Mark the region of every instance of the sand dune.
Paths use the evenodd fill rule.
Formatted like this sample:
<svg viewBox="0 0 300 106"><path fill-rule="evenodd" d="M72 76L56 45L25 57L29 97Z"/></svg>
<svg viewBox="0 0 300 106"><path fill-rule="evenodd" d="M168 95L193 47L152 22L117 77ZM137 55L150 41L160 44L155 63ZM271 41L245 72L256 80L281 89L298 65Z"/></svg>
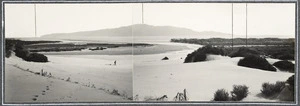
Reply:
<svg viewBox="0 0 300 106"><path fill-rule="evenodd" d="M187 89L189 101L208 101L212 100L214 94L217 89L225 88L229 93L233 88L231 87L235 84L248 85L250 94L243 101L277 101L260 98L256 96L260 91L262 83L267 82L274 83L277 81L285 81L294 73L280 72L272 72L249 68L237 66L237 63L241 57L233 58L215 55L208 56L208 61L204 62L188 63L183 63L185 56L193 50L185 50L183 51L172 52L156 55L152 55L134 56L135 63L134 74L134 97L141 101L145 100L145 97L160 97L167 94L169 102L170 100L171 102L178 92L183 92L183 89ZM168 56L170 60L161 60L164 56ZM271 61L275 61L273 58Z"/></svg>
<svg viewBox="0 0 300 106"><path fill-rule="evenodd" d="M111 101L121 101L128 100L132 95L132 72L131 57L127 57L93 56L75 56L71 57L65 56L47 56L51 62L45 63L40 63L26 62L17 57L13 56L9 58L6 58L5 77L5 101L8 102L54 102L88 102ZM49 78L42 76L33 74L36 72L40 72L42 68L44 72L51 73L53 77ZM113 62L112 58L118 60L117 66L111 65ZM119 95L115 94L111 94L113 90L118 90ZM66 81L70 76L70 82ZM48 85L50 90L46 90ZM30 71L34 73L28 72Z"/></svg>

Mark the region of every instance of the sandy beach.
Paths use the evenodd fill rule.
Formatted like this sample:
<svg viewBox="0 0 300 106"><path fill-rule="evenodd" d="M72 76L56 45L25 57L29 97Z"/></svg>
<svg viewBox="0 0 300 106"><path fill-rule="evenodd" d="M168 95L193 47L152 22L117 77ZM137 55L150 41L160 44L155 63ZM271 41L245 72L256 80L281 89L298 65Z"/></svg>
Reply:
<svg viewBox="0 0 300 106"><path fill-rule="evenodd" d="M46 63L41 63L27 62L17 57L13 56L5 59L5 101L13 103L32 102L89 102L112 101L128 101L132 96L132 56L112 56L90 55L67 55L59 55L51 56L47 55L50 61ZM47 77L34 74L37 72L41 72L41 70L48 73L51 73L52 77ZM117 65L113 65L113 61L117 60ZM48 85L50 90L45 90ZM47 94L42 95L44 90ZM38 97L34 96L38 95ZM32 99L36 98L36 100Z"/></svg>
<svg viewBox="0 0 300 106"><path fill-rule="evenodd" d="M183 92L184 89L186 89L188 94L189 101L211 101L216 90L223 88L230 92L233 88L232 85L245 85L249 86L249 90L250 94L242 101L261 101L265 102L270 101L274 102L278 100L271 100L262 98L257 96L260 92L261 87L262 83L267 82L274 83L277 81L285 81L294 73L280 72L274 72L264 71L257 69L242 67L238 66L237 64L241 57L232 58L224 56L216 55L209 55L208 58L209 61L192 63L183 63L186 56L193 51L200 47L199 45L189 45L189 49L180 51L164 53L160 54L138 55L134 56L134 74L133 79L134 83L134 100L143 101L147 98L156 98L161 97L164 95L168 95L167 101L172 101L178 92ZM281 60L275 59L266 59L272 64L275 62ZM168 60L160 60L166 56L170 59Z"/></svg>

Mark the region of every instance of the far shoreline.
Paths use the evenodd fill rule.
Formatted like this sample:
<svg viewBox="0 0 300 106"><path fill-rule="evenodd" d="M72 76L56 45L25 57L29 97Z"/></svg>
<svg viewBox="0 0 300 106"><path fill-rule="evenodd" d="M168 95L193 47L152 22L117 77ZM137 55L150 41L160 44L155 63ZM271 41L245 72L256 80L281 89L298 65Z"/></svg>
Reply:
<svg viewBox="0 0 300 106"><path fill-rule="evenodd" d="M130 47L126 47L110 48L103 50L99 50L91 51L86 49L81 51L70 51L52 52L37 52L46 55L145 55L158 54L170 52L179 51L190 49L190 48L183 44L184 45L172 45L172 43L169 44L151 44L152 46L144 46ZM151 43L147 43L149 44Z"/></svg>

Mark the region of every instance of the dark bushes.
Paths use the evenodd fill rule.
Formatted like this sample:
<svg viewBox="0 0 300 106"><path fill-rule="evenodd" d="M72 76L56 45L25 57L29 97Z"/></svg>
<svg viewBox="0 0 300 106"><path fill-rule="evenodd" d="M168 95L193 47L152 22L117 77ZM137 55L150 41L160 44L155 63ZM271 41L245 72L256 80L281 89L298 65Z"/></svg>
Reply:
<svg viewBox="0 0 300 106"><path fill-rule="evenodd" d="M167 57L165 57L161 60L169 60L169 58Z"/></svg>
<svg viewBox="0 0 300 106"><path fill-rule="evenodd" d="M18 42L15 46L15 50L14 51L16 56L21 58L25 60L25 58L29 56L29 52L23 48L23 46L19 43Z"/></svg>
<svg viewBox="0 0 300 106"><path fill-rule="evenodd" d="M225 89L219 89L215 92L214 96L213 101L239 101L243 99L248 96L249 93L248 88L250 88L245 85L233 85L233 90L229 93L231 93L231 98L228 93Z"/></svg>
<svg viewBox="0 0 300 106"><path fill-rule="evenodd" d="M12 52L13 51L9 50L5 52L5 57L9 58L11 56Z"/></svg>
<svg viewBox="0 0 300 106"><path fill-rule="evenodd" d="M276 68L275 68L270 64L269 63L267 60L261 57L254 55L249 55L243 58L244 59L239 60L238 65L238 66L242 66L247 67L260 69L270 71L276 71Z"/></svg>
<svg viewBox="0 0 300 106"><path fill-rule="evenodd" d="M284 87L280 92L277 97L277 99L281 100L282 101L293 101L295 100L294 95L295 97L294 86L294 75L290 76L292 77L289 77L285 83L286 83L288 84L284 86Z"/></svg>
<svg viewBox="0 0 300 106"><path fill-rule="evenodd" d="M220 55L224 55L224 53L223 49L215 47L212 47L211 45L207 45L187 55L187 57L185 59L184 63L196 62L205 61L207 57L206 54L211 54Z"/></svg>
<svg viewBox="0 0 300 106"><path fill-rule="evenodd" d="M294 51L292 50L288 50L290 51L283 52L279 52L273 53L271 54L272 58L274 58L284 60L294 60Z"/></svg>
<svg viewBox="0 0 300 106"><path fill-rule="evenodd" d="M17 42L15 45L15 49L14 51L16 56L21 58L26 61L41 62L48 62L48 59L45 55L36 53L31 53L29 52L25 49L24 49L22 44Z"/></svg>
<svg viewBox="0 0 300 106"><path fill-rule="evenodd" d="M238 49L234 51L229 54L229 57L245 57L251 55L257 55L261 54L257 51L256 50L244 47L240 47L242 48L238 48Z"/></svg>
<svg viewBox="0 0 300 106"><path fill-rule="evenodd" d="M226 101L230 100L230 98L228 92L224 89L219 89L215 92L214 97L214 99L212 100L217 101Z"/></svg>
<svg viewBox="0 0 300 106"><path fill-rule="evenodd" d="M48 62L48 59L45 55L36 53L30 53L29 56L24 60L28 61L39 62Z"/></svg>
<svg viewBox="0 0 300 106"><path fill-rule="evenodd" d="M294 87L295 82L294 79L295 79L294 76L296 75L293 75L287 79L286 83L288 83L290 87L289 88L294 92L295 85Z"/></svg>
<svg viewBox="0 0 300 106"><path fill-rule="evenodd" d="M248 87L245 85L234 85L233 87L233 91L231 91L232 99L232 100L237 101L239 101L245 98L245 96L246 98L249 92L248 91Z"/></svg>
<svg viewBox="0 0 300 106"><path fill-rule="evenodd" d="M93 51L96 50L103 50L107 48L101 47L97 47L95 48L90 48L88 49Z"/></svg>
<svg viewBox="0 0 300 106"><path fill-rule="evenodd" d="M195 51L192 53L187 55L187 57L185 59L184 63L196 62L205 61L207 57L206 54L202 53L204 52L199 52Z"/></svg>
<svg viewBox="0 0 300 106"><path fill-rule="evenodd" d="M14 45L12 41L6 39L5 42L5 57L9 58L11 56L13 48Z"/></svg>
<svg viewBox="0 0 300 106"><path fill-rule="evenodd" d="M294 72L294 64L293 63L286 60L282 61L279 61L274 63L273 65L279 69L280 70L285 71Z"/></svg>
<svg viewBox="0 0 300 106"><path fill-rule="evenodd" d="M207 45L203 47L199 50L206 54L211 54L220 55L224 55L224 53L223 49L216 47L212 47L211 45Z"/></svg>
<svg viewBox="0 0 300 106"><path fill-rule="evenodd" d="M279 81L278 80L275 84L265 83L262 84L262 86L261 93L266 97L270 97L276 95L278 95L285 86L285 82Z"/></svg>
<svg viewBox="0 0 300 106"><path fill-rule="evenodd" d="M296 75L292 75L292 76L288 78L286 82L291 86L294 86L294 82L295 84L294 79L295 79L294 76Z"/></svg>
<svg viewBox="0 0 300 106"><path fill-rule="evenodd" d="M280 92L285 86L285 82L283 81L277 81L275 84L274 89L272 89L276 92Z"/></svg>
<svg viewBox="0 0 300 106"><path fill-rule="evenodd" d="M280 55L276 58L283 60L294 60L294 55L292 54L282 54L284 55Z"/></svg>

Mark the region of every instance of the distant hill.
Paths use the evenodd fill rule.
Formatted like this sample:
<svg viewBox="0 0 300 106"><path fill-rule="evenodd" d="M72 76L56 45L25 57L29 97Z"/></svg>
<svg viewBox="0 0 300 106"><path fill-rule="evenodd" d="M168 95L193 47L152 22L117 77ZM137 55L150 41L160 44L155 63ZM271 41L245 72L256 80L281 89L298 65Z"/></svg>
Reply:
<svg viewBox="0 0 300 106"><path fill-rule="evenodd" d="M176 27L168 26L155 26L143 24L137 24L133 25L127 26L117 28L105 29L91 31L87 31L70 33L56 33L42 36L42 38L47 38L66 39L80 39L88 37L90 39L95 38L95 39L103 37L132 37L133 34L135 37L152 36L165 36L169 37L176 36L183 36L181 37L190 36L200 36L198 37L205 36L226 36L231 35L225 33L210 31L199 32L195 31L185 28Z"/></svg>

